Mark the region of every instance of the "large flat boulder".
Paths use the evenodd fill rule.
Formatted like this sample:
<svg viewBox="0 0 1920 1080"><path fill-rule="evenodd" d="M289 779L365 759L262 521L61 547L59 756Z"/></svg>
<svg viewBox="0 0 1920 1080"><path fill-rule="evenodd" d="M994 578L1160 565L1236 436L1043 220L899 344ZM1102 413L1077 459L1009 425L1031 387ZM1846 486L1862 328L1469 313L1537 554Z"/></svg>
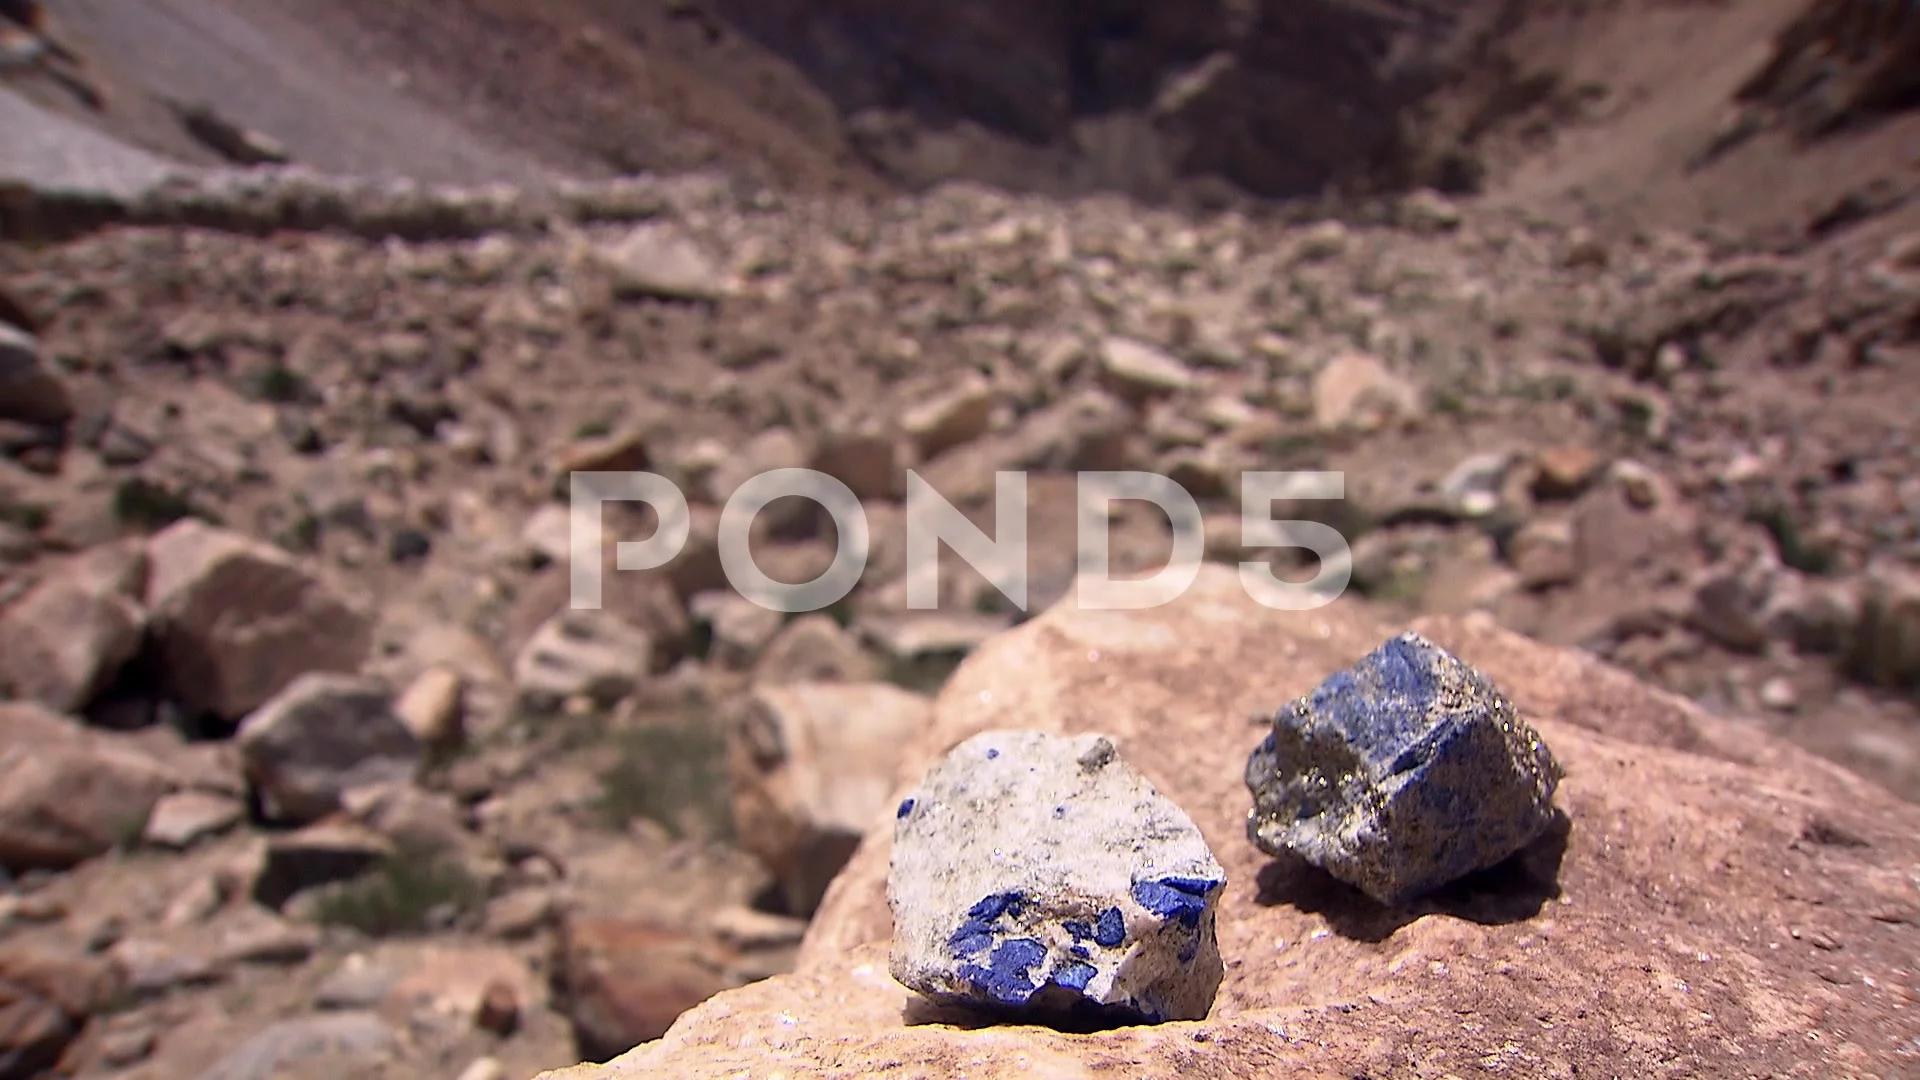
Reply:
<svg viewBox="0 0 1920 1080"><path fill-rule="evenodd" d="M1911 1065L1920 943L1920 809L1745 724L1712 717L1583 654L1543 646L1476 619L1422 619L1412 627L1486 673L1536 727L1566 771L1554 800L1571 822L1504 864L1401 909L1385 908L1316 869L1270 859L1248 842L1245 764L1274 710L1401 631L1347 598L1317 612L1281 613L1254 605L1229 569L1209 567L1178 603L1139 612L1078 612L1069 602L981 647L944 688L933 726L902 755L897 792L904 796L938 754L981 731L1012 727L1110 734L1125 757L1195 820L1228 874L1216 925L1226 976L1207 1020L1076 1035L1033 1026L976 1027L924 1008L886 973L891 920L885 896L893 811L883 812L826 896L793 973L719 995L683 1016L666 1035L611 1062L548 1073L548 1080L755 1075L861 1078L883 1063L900 1074L994 1077L1194 1074L1237 1077L1395 1075L1450 1074L1772 1076L1892 1075Z"/></svg>

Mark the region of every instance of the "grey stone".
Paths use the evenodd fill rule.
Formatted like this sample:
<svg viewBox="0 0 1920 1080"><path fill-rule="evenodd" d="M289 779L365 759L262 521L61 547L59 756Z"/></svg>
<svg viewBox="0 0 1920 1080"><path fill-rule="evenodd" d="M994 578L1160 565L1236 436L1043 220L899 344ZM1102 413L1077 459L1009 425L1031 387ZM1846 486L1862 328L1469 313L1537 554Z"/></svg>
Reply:
<svg viewBox="0 0 1920 1080"><path fill-rule="evenodd" d="M1113 742L1101 736L1002 731L984 733L962 743L931 768L918 789L898 807L888 891L895 927L890 971L903 984L932 1000L1030 1020L1129 1023L1204 1019L1224 975L1215 935L1216 906L1227 878L1191 818L1117 757Z"/></svg>
<svg viewBox="0 0 1920 1080"><path fill-rule="evenodd" d="M1473 872L1496 865L1540 837L1555 821L1552 796L1563 773L1543 740L1483 674L1422 636L1409 632L1390 639L1351 668L1332 675L1313 692L1279 710L1270 733L1249 757L1245 778L1255 800L1248 824L1251 841L1268 854L1292 853L1387 905L1398 905Z"/></svg>
<svg viewBox="0 0 1920 1080"><path fill-rule="evenodd" d="M653 645L651 636L607 611L569 609L557 614L539 628L515 660L514 679L522 708L534 713L557 712L569 697L583 696L606 708L634 693L650 669Z"/></svg>
<svg viewBox="0 0 1920 1080"><path fill-rule="evenodd" d="M1473 454L1456 465L1440 482L1440 491L1448 507L1462 516L1470 518L1485 517L1501 507L1501 492L1507 473L1513 462L1513 455L1503 452Z"/></svg>
<svg viewBox="0 0 1920 1080"><path fill-rule="evenodd" d="M227 1054L201 1075L201 1080L267 1080L292 1066L321 1057L344 1056L358 1058L385 1057L399 1048L391 1028L375 1013L362 1011L341 1011L279 1021L265 1028Z"/></svg>
<svg viewBox="0 0 1920 1080"><path fill-rule="evenodd" d="M137 999L157 996L182 987L211 984L222 980L226 973L216 961L192 952L182 951L163 942L146 939L125 939L114 944L108 951L109 956L124 974L124 990Z"/></svg>
<svg viewBox="0 0 1920 1080"><path fill-rule="evenodd" d="M610 275L617 296L633 298L649 297L682 300L712 300L727 292L724 278L710 256L679 227L668 222L650 222L635 227L623 239L595 250L597 261Z"/></svg>
<svg viewBox="0 0 1920 1080"><path fill-rule="evenodd" d="M400 978L393 970L369 961L365 956L357 954L349 957L342 966L324 979L316 990L313 1003L315 1008L322 1011L341 1011L378 1008Z"/></svg>
<svg viewBox="0 0 1920 1080"><path fill-rule="evenodd" d="M423 757L423 748L408 726L394 713L387 688L378 682L345 675L311 673L298 677L287 689L245 719L236 738L247 773L277 819L305 824L339 810L343 794L355 788L412 779Z"/></svg>
<svg viewBox="0 0 1920 1080"><path fill-rule="evenodd" d="M59 424L72 415L73 405L66 386L42 361L38 341L26 332L0 322L0 419L15 420L33 424Z"/></svg>

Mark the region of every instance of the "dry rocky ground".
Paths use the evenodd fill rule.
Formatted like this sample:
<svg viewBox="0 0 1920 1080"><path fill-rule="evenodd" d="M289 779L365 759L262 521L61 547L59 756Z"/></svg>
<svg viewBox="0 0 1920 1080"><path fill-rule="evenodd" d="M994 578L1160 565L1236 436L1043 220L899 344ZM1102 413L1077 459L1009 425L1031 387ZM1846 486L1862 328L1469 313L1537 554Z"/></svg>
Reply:
<svg viewBox="0 0 1920 1080"><path fill-rule="evenodd" d="M828 893L919 746L954 733L933 702L953 666L985 641L1017 654L1007 629L1066 594L1075 567L1076 470L1149 470L1173 477L1201 505L1210 560L1269 559L1296 581L1316 571L1291 554L1242 549L1241 474L1298 468L1344 472L1348 498L1282 508L1334 524L1351 543L1351 586L1326 616L1355 656L1371 627L1480 612L1507 629L1609 661L1711 713L1628 744L1576 750L1626 791L1637 752L1657 778L1733 776L1663 755L1684 752L1819 776L1809 806L1858 792L1865 823L1807 825L1811 877L1866 844L1902 874L1897 821L1920 792L1920 444L1920 219L1911 162L1874 187L1837 186L1803 205L1751 211L1743 235L1579 219L1550 198L1454 199L1429 191L1330 207L1187 212L1108 197L1044 198L955 183L910 196L783 189L717 172L572 190L568 215L423 195L178 200L115 210L0 190L0 222L24 241L0 248L0 1039L0 1077L517 1076L627 1051L712 994L792 969L816 906L840 904L807 944L814 957L871 943L872 845ZM719 508L749 476L794 465L831 473L864 500L872 550L859 588L829 610L783 618L732 593L715 549ZM666 567L607 575L604 611L568 611L569 472L645 468L673 478L693 507L690 541ZM1027 472L1030 605L1023 613L946 553L937 612L906 606L907 471L994 531L996 470ZM1827 986L1913 987L1894 959L1914 916L1860 901L1807 923ZM756 520L754 549L775 578L812 579L832 561L835 528L807 505L781 502ZM1146 574L1166 559L1169 525L1150 505L1122 503L1110 520L1116 564ZM1232 670L1193 691L1211 707L1274 707L1261 672ZM1884 1052L1901 1016L1828 1001L1864 1054ZM1705 1060L1708 1036L1670 1031L1672 1056L1638 1059L1643 1074ZM1533 652L1499 645L1532 697L1562 700ZM1321 673L1289 647L1272 686L1303 693ZM1577 837L1574 886L1620 892ZM1695 791L1673 813L1721 823L1732 810ZM1647 870L1643 892L1705 870L1684 860ZM1580 170L1576 139L1551 177L1521 177L1546 191ZM1684 706L1637 687L1620 716ZM652 518L620 506L609 526L640 539ZM1589 820L1632 813L1583 788ZM1793 742L1851 771L1798 765ZM827 176L845 164L815 145L808 166ZM1784 145L1764 130L1730 159ZM1346 954L1288 971L1349 970ZM1749 932L1716 914L1716 942ZM1244 1061L1286 1059L1263 1042Z"/></svg>
<svg viewBox="0 0 1920 1080"><path fill-rule="evenodd" d="M903 497L908 466L992 528L994 470L1026 469L1034 606L1062 595L1073 567L1074 469L1147 469L1173 476L1201 502L1212 557L1239 560L1238 475L1249 469L1340 469L1350 498L1292 511L1333 521L1352 542L1354 589L1335 603L1413 612L1483 611L1542 640L1585 646L1760 731L1785 732L1910 798L1920 791L1914 714L1917 519L1909 408L1920 278L1911 236L1828 255L1717 252L1677 234L1615 242L1416 194L1344 222L1181 217L1099 200L1057 203L961 188L889 202L794 199L689 179L662 185L667 212L653 221L431 243L126 227L8 256L8 293L38 329L9 331L5 650L10 746L0 837L15 880L7 955L64 979L21 1048L89 1074L191 1075L273 1020L311 1040L322 1009L386 1010L337 1038L413 1076L488 1055L518 1073L625 1048L710 992L782 968L821 889L886 794L901 733L919 729L944 669L1015 616L979 576L949 564L942 611L906 608ZM809 464L838 477L866 501L873 551L859 591L830 611L784 619L728 592L712 543L719 505L754 472ZM567 612L565 474L637 466L675 478L695 507L691 541L664 569L609 574L604 612ZM831 525L778 503L761 516L756 544L771 574L806 581L831 561ZM1133 503L1114 520L1116 562L1142 572L1165 558L1166 518ZM474 1027L479 1001L520 1018L511 1035ZM642 515L614 510L614 527L645 535Z"/></svg>

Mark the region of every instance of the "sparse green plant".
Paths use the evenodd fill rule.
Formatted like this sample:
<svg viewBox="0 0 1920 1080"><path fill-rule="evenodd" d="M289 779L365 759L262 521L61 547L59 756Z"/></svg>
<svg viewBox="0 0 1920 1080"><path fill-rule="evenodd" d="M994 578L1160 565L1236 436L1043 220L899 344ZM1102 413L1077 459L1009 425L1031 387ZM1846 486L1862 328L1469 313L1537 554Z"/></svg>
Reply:
<svg viewBox="0 0 1920 1080"><path fill-rule="evenodd" d="M19 501L7 493L0 493L0 522L33 532L37 532L48 524L51 514L44 505Z"/></svg>
<svg viewBox="0 0 1920 1080"><path fill-rule="evenodd" d="M115 824L111 831L113 851L119 854L126 854L135 850L139 845L145 833L151 811L138 814Z"/></svg>
<svg viewBox="0 0 1920 1080"><path fill-rule="evenodd" d="M311 387L304 375L279 363L274 363L257 370L250 381L250 393L257 399L278 404L293 404L313 399Z"/></svg>
<svg viewBox="0 0 1920 1080"><path fill-rule="evenodd" d="M894 659L888 664L887 681L911 692L931 695L938 692L965 658L965 653L938 653L914 657Z"/></svg>
<svg viewBox="0 0 1920 1080"><path fill-rule="evenodd" d="M1309 431L1294 431L1279 435L1262 443L1258 449L1263 457L1274 464L1305 468L1317 466L1324 458L1325 451L1318 436Z"/></svg>
<svg viewBox="0 0 1920 1080"><path fill-rule="evenodd" d="M197 508L188 498L172 489L136 475L123 481L115 490L111 508L116 519L125 525L158 530L188 517L197 517L217 525L217 518Z"/></svg>
<svg viewBox="0 0 1920 1080"><path fill-rule="evenodd" d="M726 840L734 836L725 763L726 745L723 733L704 716L691 716L640 724L614 733L614 759L600 774L601 787L594 806L603 822L614 829L624 829L633 821L643 819L659 824L675 837Z"/></svg>
<svg viewBox="0 0 1920 1080"><path fill-rule="evenodd" d="M322 523L318 517L310 513L302 513L275 537L278 545L291 552L302 554L312 553L318 549L322 530Z"/></svg>
<svg viewBox="0 0 1920 1080"><path fill-rule="evenodd" d="M1823 576L1834 572L1838 564L1837 556L1830 546L1808 542L1792 512L1779 502L1768 501L1748 509L1746 520L1767 530L1773 540L1781 562L1791 568L1810 575Z"/></svg>
<svg viewBox="0 0 1920 1080"><path fill-rule="evenodd" d="M1429 408L1434 414L1453 416L1465 416L1468 411L1468 400L1456 387L1434 387L1429 393Z"/></svg>
<svg viewBox="0 0 1920 1080"><path fill-rule="evenodd" d="M613 425L604 419L595 419L582 422L575 430L574 439L581 440L602 438L612 435Z"/></svg>
<svg viewBox="0 0 1920 1080"><path fill-rule="evenodd" d="M322 925L347 927L372 937L392 937L431 931L438 920L447 915L456 917L476 909L485 899L483 885L451 854L425 847L399 851L356 878L324 887L315 900L313 916Z"/></svg>

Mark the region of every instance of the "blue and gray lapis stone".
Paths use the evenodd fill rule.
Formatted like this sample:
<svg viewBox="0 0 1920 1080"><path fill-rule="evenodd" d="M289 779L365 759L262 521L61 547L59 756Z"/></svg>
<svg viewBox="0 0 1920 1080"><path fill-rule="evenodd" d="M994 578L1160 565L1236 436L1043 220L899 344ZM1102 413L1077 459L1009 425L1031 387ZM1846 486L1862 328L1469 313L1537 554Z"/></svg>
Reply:
<svg viewBox="0 0 1920 1080"><path fill-rule="evenodd" d="M1215 934L1215 911L1226 877L1191 818L1119 759L1112 741L1097 735L1070 737L1002 730L969 738L931 768L918 789L897 808L888 892L895 923L890 971L899 982L930 999L1029 1022L1114 1025L1202 1019L1207 1015L1224 974Z"/></svg>
<svg viewBox="0 0 1920 1080"><path fill-rule="evenodd" d="M1554 822L1553 795L1563 773L1543 740L1483 674L1419 634L1399 635L1277 713L1272 731L1250 756L1244 776L1255 800L1248 822L1250 839L1266 853L1295 855L1388 905L1403 904L1465 875L1494 866L1540 837Z"/></svg>

